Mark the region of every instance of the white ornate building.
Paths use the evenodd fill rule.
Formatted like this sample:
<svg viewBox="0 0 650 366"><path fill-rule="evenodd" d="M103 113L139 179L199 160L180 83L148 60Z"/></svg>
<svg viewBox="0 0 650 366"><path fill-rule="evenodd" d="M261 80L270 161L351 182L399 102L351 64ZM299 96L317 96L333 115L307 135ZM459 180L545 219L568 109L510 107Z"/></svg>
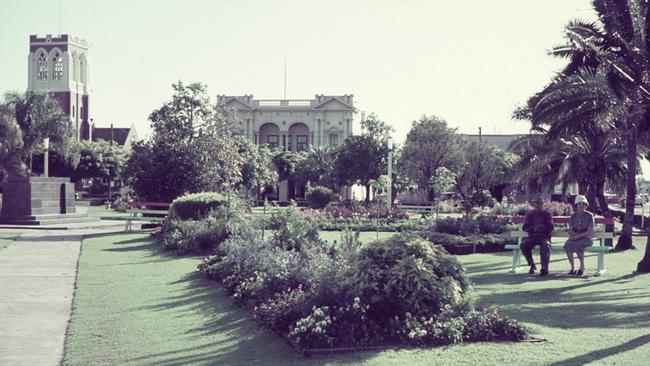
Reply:
<svg viewBox="0 0 650 366"><path fill-rule="evenodd" d="M68 114L76 128L78 139L91 139L91 130L89 120L89 95L88 78L89 72L88 55L89 43L84 40L64 34L59 36L48 35L41 37L30 34L28 62L28 91L41 91L49 93L59 102L64 113Z"/></svg>
<svg viewBox="0 0 650 366"><path fill-rule="evenodd" d="M311 146L339 146L347 137L352 135L353 127L353 116L356 110L353 105L353 95L334 96L316 95L314 99L294 100L255 100L252 95L236 96L228 96L222 95L218 97L217 103L233 109L238 120L239 126L244 135L257 144L267 144L273 147L279 147L287 151L305 151ZM278 185L277 198L280 202L285 202L295 197L300 197L304 192L304 187L296 187L293 182L283 181ZM341 193L346 197L350 197L350 189L344 189Z"/></svg>
<svg viewBox="0 0 650 366"><path fill-rule="evenodd" d="M309 146L338 146L352 133L354 108L352 95L332 96L316 95L314 99L294 100L255 100L252 95L238 96L223 96L218 96L218 103L234 109L239 121L242 132L256 144L265 143L275 147L279 146L288 151L298 151L307 150Z"/></svg>

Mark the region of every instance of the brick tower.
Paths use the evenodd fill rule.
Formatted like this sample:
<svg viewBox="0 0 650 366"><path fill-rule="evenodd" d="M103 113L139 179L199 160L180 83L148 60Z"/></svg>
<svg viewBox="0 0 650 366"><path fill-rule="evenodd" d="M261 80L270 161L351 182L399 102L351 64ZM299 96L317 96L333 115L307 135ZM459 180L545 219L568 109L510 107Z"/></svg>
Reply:
<svg viewBox="0 0 650 366"><path fill-rule="evenodd" d="M88 83L89 77L88 52L89 46L87 41L64 34L57 37L50 35L39 37L35 35L30 35L30 40L28 62L28 91L42 91L51 94L60 104L62 109L70 118L77 131L77 139L89 140L92 138L89 120L89 90Z"/></svg>

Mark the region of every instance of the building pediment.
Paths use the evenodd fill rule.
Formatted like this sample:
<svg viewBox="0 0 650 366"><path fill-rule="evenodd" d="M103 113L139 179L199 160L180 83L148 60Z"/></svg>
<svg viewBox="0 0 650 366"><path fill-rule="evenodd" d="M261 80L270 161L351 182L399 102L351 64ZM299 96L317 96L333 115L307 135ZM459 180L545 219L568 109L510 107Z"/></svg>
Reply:
<svg viewBox="0 0 650 366"><path fill-rule="evenodd" d="M315 109L340 110L343 109L354 109L354 107L346 103L335 97L330 97L315 106Z"/></svg>
<svg viewBox="0 0 650 366"><path fill-rule="evenodd" d="M247 109L254 109L249 104L235 97L233 97L226 100L224 104L228 107L232 107L236 109L236 110Z"/></svg>

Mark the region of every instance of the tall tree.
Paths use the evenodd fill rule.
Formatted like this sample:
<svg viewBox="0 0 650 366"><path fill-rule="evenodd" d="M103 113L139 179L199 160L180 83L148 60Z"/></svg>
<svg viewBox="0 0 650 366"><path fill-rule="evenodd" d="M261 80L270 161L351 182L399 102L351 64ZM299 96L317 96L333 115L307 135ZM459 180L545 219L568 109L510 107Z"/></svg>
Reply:
<svg viewBox="0 0 650 366"><path fill-rule="evenodd" d="M330 188L334 190L337 186L334 174L335 150L328 146L322 146L320 147L313 147L308 150L304 159L300 162L296 168L296 175L299 179L301 183L305 184L309 183L313 186L322 186Z"/></svg>
<svg viewBox="0 0 650 366"><path fill-rule="evenodd" d="M369 135L349 136L338 149L336 154L336 158L334 163L335 173L339 184L344 185L360 184L366 188L366 204L370 203L370 182L379 178L386 169L387 160L387 146L378 141Z"/></svg>
<svg viewBox="0 0 650 366"><path fill-rule="evenodd" d="M464 151L463 162L455 180L455 185L456 191L462 199L466 214L478 203L476 197L483 195L483 191L494 190L494 187L503 186L512 181L512 169L518 158L514 154L506 152L492 145L472 141L466 144Z"/></svg>
<svg viewBox="0 0 650 366"><path fill-rule="evenodd" d="M627 144L627 171L626 188L627 198L624 225L616 247L619 250L633 247L631 236L636 191L635 182L637 170L636 164L639 132L646 132L649 121L648 104L650 97L650 51L648 33L649 27L648 18L650 6L646 0L594 0L593 5L599 17L599 22L589 23L578 21L571 22L566 29L567 44L554 49L553 53L571 58L570 69L564 74L570 76L576 74L585 75L584 67L598 68L595 77L602 73L602 78L584 77L580 81L582 85L582 90L597 89L603 84L600 80L605 80L607 85L618 98L614 99L615 107L605 113L598 114L594 122L605 120L614 116L617 130ZM599 108L603 106L596 103L586 104ZM577 103L573 98L568 98L567 103ZM616 112L623 110L623 115L618 117ZM650 263L647 264L650 271Z"/></svg>
<svg viewBox="0 0 650 366"><path fill-rule="evenodd" d="M152 112L149 118L153 131L151 139L134 144L131 155L126 165L125 176L139 197L152 200L171 201L181 194L203 191L222 191L232 188L241 181L241 168L243 163L232 128L234 117L231 112L210 103L205 84L196 83L185 86L180 81L173 84L174 93L171 100Z"/></svg>
<svg viewBox="0 0 650 366"><path fill-rule="evenodd" d="M15 115L15 119L22 132L23 147L22 152L22 160L31 168L32 157L35 152L41 152L43 139L47 136L50 140L51 148L67 160L74 166L78 161L78 150L77 137L70 118L64 114L58 102L45 93L35 92L17 93L13 92L5 94L5 105L12 110Z"/></svg>
<svg viewBox="0 0 650 366"><path fill-rule="evenodd" d="M417 184L420 189L427 191L429 200L434 201L434 191L430 189L430 181L439 167L446 167L455 172L462 157L462 141L455 128L451 128L444 119L434 116L423 116L418 120L413 122L402 151L402 168L404 173Z"/></svg>
<svg viewBox="0 0 650 366"><path fill-rule="evenodd" d="M243 157L244 162L241 169L242 180L237 188L246 187L248 190L255 189L255 196L258 201L260 200L260 195L265 187L277 184L278 180L278 175L276 167L273 161L273 152L266 144L256 145L248 139L241 135L237 135L239 150L240 155Z"/></svg>
<svg viewBox="0 0 650 366"><path fill-rule="evenodd" d="M7 106L0 104L0 184L3 182L9 173L23 174L24 170L24 165L21 160L21 154L23 146L22 134L20 129L15 120L15 115L11 109Z"/></svg>

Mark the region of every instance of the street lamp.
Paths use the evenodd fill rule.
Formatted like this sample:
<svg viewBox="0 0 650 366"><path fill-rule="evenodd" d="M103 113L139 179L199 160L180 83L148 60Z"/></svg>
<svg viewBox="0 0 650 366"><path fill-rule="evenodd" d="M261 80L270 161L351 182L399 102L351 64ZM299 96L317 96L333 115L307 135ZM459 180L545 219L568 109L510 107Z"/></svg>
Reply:
<svg viewBox="0 0 650 366"><path fill-rule="evenodd" d="M387 200L387 206L389 210L392 208L392 157L393 143L392 139L388 136L387 146L388 144L388 177Z"/></svg>
<svg viewBox="0 0 650 366"><path fill-rule="evenodd" d="M43 141L44 153L44 177L48 177L49 175L49 137L45 137Z"/></svg>

